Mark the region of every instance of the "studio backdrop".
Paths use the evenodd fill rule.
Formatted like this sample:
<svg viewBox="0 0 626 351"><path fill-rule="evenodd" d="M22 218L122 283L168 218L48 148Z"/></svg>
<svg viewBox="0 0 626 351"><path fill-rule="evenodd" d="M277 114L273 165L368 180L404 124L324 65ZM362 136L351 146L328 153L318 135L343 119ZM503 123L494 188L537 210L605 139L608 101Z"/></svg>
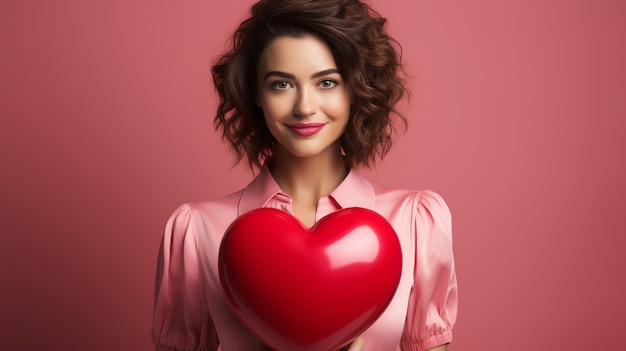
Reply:
<svg viewBox="0 0 626 351"><path fill-rule="evenodd" d="M370 0L371 5L388 19L389 33L402 44L407 83L413 95L399 107L409 119L409 128L398 135L390 155L367 173L371 180L388 187L436 190L445 198L452 212L460 306L452 350L557 350L620 349L625 305L626 228L624 224L626 164L625 117L626 8L623 1L561 0L534 1ZM0 349L16 351L49 350L151 350L150 333L157 251L167 218L181 203L203 201L243 188L253 175L244 165L234 166L234 157L212 129L216 100L209 70L238 23L246 17L251 0L211 1L37 1L0 0Z"/></svg>

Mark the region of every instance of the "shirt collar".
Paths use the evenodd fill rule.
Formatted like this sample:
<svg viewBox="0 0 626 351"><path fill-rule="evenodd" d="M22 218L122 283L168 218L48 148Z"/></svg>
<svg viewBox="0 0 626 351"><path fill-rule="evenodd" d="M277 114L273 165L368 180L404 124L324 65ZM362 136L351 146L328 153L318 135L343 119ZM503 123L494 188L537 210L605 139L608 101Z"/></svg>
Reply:
<svg viewBox="0 0 626 351"><path fill-rule="evenodd" d="M353 207L360 207L369 209L373 208L375 196L374 189L367 179L357 170L352 168L346 177L337 188L332 191L329 196L335 200L342 208ZM283 192L273 178L266 164L260 172L246 187L243 191L239 203L238 210L240 215L251 210L265 206L272 198L279 194L288 197L290 196Z"/></svg>

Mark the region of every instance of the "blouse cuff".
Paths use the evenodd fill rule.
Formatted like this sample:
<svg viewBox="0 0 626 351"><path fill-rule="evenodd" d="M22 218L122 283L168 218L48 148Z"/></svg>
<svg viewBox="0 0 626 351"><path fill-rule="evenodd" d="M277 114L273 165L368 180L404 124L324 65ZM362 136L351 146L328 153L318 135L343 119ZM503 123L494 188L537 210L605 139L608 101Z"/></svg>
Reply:
<svg viewBox="0 0 626 351"><path fill-rule="evenodd" d="M452 338L453 334L452 329L447 329L438 334L436 334L421 340L407 340L401 342L401 350L406 351L426 351L441 345L448 344L452 342Z"/></svg>

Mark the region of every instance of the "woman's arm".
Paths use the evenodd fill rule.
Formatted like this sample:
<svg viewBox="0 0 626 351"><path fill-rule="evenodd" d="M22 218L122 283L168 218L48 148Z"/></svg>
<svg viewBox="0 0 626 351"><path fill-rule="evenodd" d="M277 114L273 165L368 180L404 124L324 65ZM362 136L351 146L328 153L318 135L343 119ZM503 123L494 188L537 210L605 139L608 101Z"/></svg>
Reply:
<svg viewBox="0 0 626 351"><path fill-rule="evenodd" d="M431 191L424 191L417 194L414 204L414 219L415 251L414 284L410 294L405 325L399 348L404 351L420 349L434 351L447 350L447 344L452 341L452 331L456 320L458 300L458 293L453 251L451 213L442 197Z"/></svg>
<svg viewBox="0 0 626 351"><path fill-rule="evenodd" d="M199 248L197 244L197 235L190 205L181 205L172 215L168 221L164 233L159 252L157 268L152 333L152 337L156 351L201 350L213 351L218 349L219 342L215 328L209 313L199 257Z"/></svg>

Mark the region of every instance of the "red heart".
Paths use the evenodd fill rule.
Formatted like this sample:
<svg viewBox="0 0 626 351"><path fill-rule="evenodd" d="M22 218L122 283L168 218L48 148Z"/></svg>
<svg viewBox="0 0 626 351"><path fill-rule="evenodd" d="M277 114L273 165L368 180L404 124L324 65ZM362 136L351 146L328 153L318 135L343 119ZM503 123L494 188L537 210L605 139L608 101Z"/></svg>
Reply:
<svg viewBox="0 0 626 351"><path fill-rule="evenodd" d="M235 314L260 340L277 350L296 350L309 351L332 350L342 346L364 331L382 314L394 295L400 279L402 261L400 245L396 233L388 222L376 212L361 208L342 209L323 218L312 229L307 229L292 215L278 209L262 208L246 213L233 222L222 240L219 256L220 279L228 301Z"/></svg>

